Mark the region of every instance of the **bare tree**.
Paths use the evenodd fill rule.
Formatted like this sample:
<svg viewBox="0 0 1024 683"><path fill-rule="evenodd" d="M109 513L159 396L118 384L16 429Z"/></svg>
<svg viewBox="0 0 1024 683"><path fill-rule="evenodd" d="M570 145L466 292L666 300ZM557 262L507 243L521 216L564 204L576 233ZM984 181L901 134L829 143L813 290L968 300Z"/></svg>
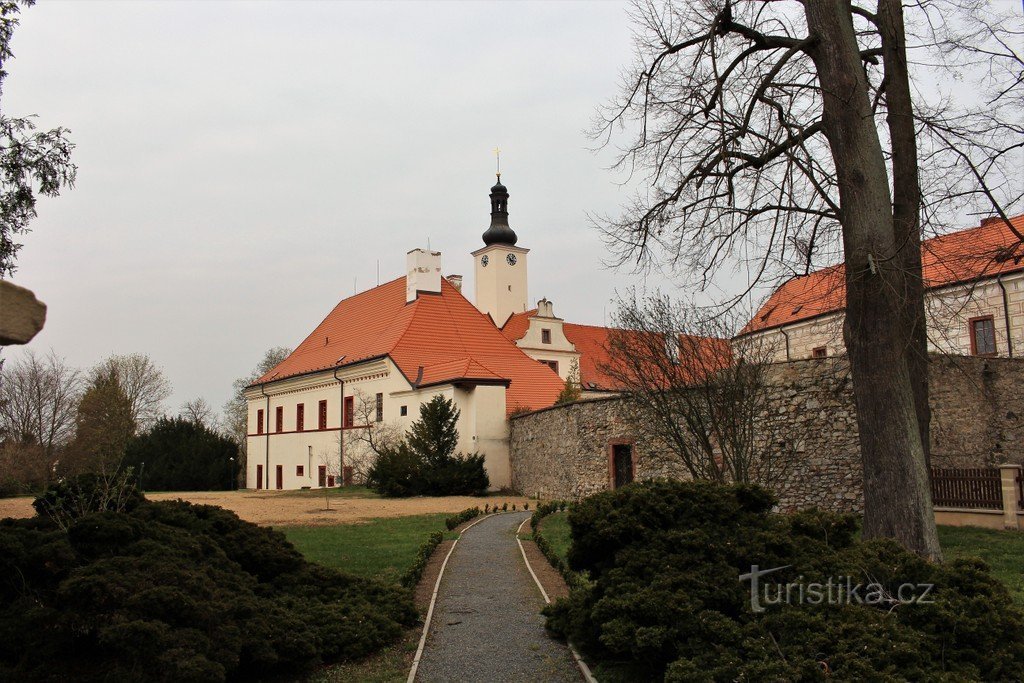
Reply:
<svg viewBox="0 0 1024 683"><path fill-rule="evenodd" d="M57 448L69 441L74 435L76 411L83 390L81 373L52 351L42 358L29 350L16 361L5 363L0 370L0 440L10 443L38 445L51 465Z"/></svg>
<svg viewBox="0 0 1024 683"><path fill-rule="evenodd" d="M248 403L244 394L246 388L281 362L290 355L291 349L284 347L273 347L265 352L263 357L251 373L234 381L232 385L233 392L232 396L225 404L223 408L223 428L226 434L239 445L239 458L238 469L240 480L240 485L244 485L244 479L247 468L247 453Z"/></svg>
<svg viewBox="0 0 1024 683"><path fill-rule="evenodd" d="M339 442L343 447L345 467L352 467L353 480L361 484L365 483L370 469L382 452L396 448L404 439L404 431L396 424L378 420L377 400L375 395L370 395L357 389L353 395L354 424L361 428L339 431Z"/></svg>
<svg viewBox="0 0 1024 683"><path fill-rule="evenodd" d="M775 351L765 337L755 337L743 345L741 356L735 358L727 340L735 332L737 316L722 315L711 321L697 309L658 295L642 299L635 297L621 301L613 319L616 329L608 336L608 361L602 370L626 390L633 422L673 454L691 478L725 483L732 482L756 483L776 490L800 457L805 435L798 433L800 427L775 409L778 395L771 376Z"/></svg>
<svg viewBox="0 0 1024 683"><path fill-rule="evenodd" d="M165 378L161 369L146 355L137 353L125 355L113 355L93 369L92 376L94 381L111 373L116 376L119 385L129 402L131 419L137 431L146 429L164 414L166 401L172 393L170 382Z"/></svg>
<svg viewBox="0 0 1024 683"><path fill-rule="evenodd" d="M609 104L593 130L602 141L629 125L629 143L623 147L616 168L643 175L647 189L618 218L599 221L621 264L634 257L642 263L663 259L705 289L721 271L741 267L749 273L748 284L732 301L788 275L806 273L844 255L846 299L845 342L850 358L859 422L865 486L865 536L891 536L923 556L940 557L927 472L927 360L920 248L922 217L934 218L981 197L1005 219L1004 207L1019 200L1019 136L1008 143L1005 103L1019 97L1021 88L1019 50L1019 15L971 0L921 0L908 33L900 2L879 0L873 9L843 0L695 0L691 2L637 2L632 15L637 25L637 61L625 80L622 96ZM942 50L947 61L963 54L970 40L931 20L943 6L955 6L973 21L981 47L972 54L976 64L983 54L1000 64L986 76L999 111L970 110L941 95L933 108L914 103L912 52L920 65ZM946 165L940 175L921 177L919 167L931 158ZM929 130L924 158L918 158L918 131Z"/></svg>
<svg viewBox="0 0 1024 683"><path fill-rule="evenodd" d="M218 419L212 407L204 398L198 397L183 404L179 413L180 417L192 423L204 426L211 430L216 431L218 428Z"/></svg>

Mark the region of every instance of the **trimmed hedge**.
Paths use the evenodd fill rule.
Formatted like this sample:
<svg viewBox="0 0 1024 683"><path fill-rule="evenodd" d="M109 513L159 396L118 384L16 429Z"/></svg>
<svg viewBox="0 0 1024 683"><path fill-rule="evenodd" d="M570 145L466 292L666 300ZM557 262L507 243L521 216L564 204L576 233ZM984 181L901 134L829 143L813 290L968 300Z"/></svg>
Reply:
<svg viewBox="0 0 1024 683"><path fill-rule="evenodd" d="M719 486L708 483L656 481L635 484L576 503L569 514L572 542L568 562L570 569L588 573L591 582L573 588L571 595L548 609L548 627L599 660L627 667L629 678L677 681L800 680L1018 680L1024 668L1024 614L1014 606L1008 592L980 560L929 563L888 540L856 541L857 521L854 517L811 511L790 515L772 514L773 495L754 486ZM859 577L864 583L879 582L894 596L899 583L933 584L931 604L773 604L760 614L751 610L751 582L738 580L754 566L782 569L763 579L764 584L825 583L829 577Z"/></svg>
<svg viewBox="0 0 1024 683"><path fill-rule="evenodd" d="M436 531L431 533L430 537L419 548L416 559L411 567L402 577L400 581L401 585L410 589L414 588L418 583L433 553L436 549L444 540L444 533L441 531Z"/></svg>
<svg viewBox="0 0 1024 683"><path fill-rule="evenodd" d="M64 533L47 517L0 521L0 680L151 681L190 680L249 680L296 675L320 664L363 657L398 639L418 618L409 591L371 579L355 577L306 561L278 531L248 523L222 508L185 503L141 501L131 512L91 512L73 521Z"/></svg>
<svg viewBox="0 0 1024 683"><path fill-rule="evenodd" d="M583 588L586 582L586 577L583 573L574 571L567 564L552 548L549 542L541 532L540 523L546 517L557 512L565 510L569 504L564 501L551 501L553 502L539 504L530 521L534 543L552 566L562 575L570 589Z"/></svg>
<svg viewBox="0 0 1024 683"><path fill-rule="evenodd" d="M462 524L480 515L481 511L479 507L475 507L471 508L468 508L457 514L447 518L446 521L446 526L449 531L452 531Z"/></svg>

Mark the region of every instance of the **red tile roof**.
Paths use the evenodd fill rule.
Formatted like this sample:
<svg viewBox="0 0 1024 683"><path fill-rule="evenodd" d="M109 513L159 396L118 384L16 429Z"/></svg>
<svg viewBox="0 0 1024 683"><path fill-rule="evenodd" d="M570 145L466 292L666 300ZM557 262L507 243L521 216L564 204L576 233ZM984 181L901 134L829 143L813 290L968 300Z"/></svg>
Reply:
<svg viewBox="0 0 1024 683"><path fill-rule="evenodd" d="M931 289L1024 270L1024 246L1003 221L988 219L979 226L926 240L922 244L922 264L925 286ZM773 328L845 309L845 273L843 265L836 265L802 276L795 277L786 282L773 293L749 323L741 330L740 335ZM1024 214L1010 219L1015 229L1024 232Z"/></svg>
<svg viewBox="0 0 1024 683"><path fill-rule="evenodd" d="M555 372L527 356L512 343L449 282L443 278L441 295L422 294L413 302L406 304L405 278L402 277L341 301L303 342L283 361L258 380L256 384L349 365L375 358L390 357L411 384L422 386L459 382L506 383L506 408L509 413L520 408L539 409L553 404L564 385Z"/></svg>
<svg viewBox="0 0 1024 683"><path fill-rule="evenodd" d="M597 390L618 391L624 389L615 378L608 375L603 369L610 363L609 349L612 334L629 334L629 332L606 327L568 323L563 323L563 331L567 340L575 346L580 355L580 381L584 390ZM520 339L526 334L529 326L529 318L537 313L535 309L522 313L514 314L506 323L501 333L513 341ZM731 354L727 340L709 338L701 340L699 345L708 351L716 350L725 356ZM687 344L684 348L690 348Z"/></svg>

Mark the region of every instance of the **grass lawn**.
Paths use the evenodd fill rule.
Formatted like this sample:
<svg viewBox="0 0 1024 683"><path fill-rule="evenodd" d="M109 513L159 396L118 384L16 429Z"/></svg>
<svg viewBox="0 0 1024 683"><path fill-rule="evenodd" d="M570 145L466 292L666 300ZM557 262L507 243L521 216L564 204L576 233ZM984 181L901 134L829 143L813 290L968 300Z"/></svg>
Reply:
<svg viewBox="0 0 1024 683"><path fill-rule="evenodd" d="M555 554L566 561L569 547L571 541L570 536L570 530L568 522L568 515L564 513L553 513L543 518L540 523L539 528L541 534L547 540Z"/></svg>
<svg viewBox="0 0 1024 683"><path fill-rule="evenodd" d="M979 557L990 565L994 574L1006 584L1018 605L1024 607L1024 532L1014 531L1000 531L969 527L938 526L940 544L947 560L967 556Z"/></svg>
<svg viewBox="0 0 1024 683"><path fill-rule="evenodd" d="M397 582L400 577L414 562L418 549L434 531L445 529L446 512L426 515L376 519L363 523L308 527L280 527L290 541L310 560L353 574Z"/></svg>

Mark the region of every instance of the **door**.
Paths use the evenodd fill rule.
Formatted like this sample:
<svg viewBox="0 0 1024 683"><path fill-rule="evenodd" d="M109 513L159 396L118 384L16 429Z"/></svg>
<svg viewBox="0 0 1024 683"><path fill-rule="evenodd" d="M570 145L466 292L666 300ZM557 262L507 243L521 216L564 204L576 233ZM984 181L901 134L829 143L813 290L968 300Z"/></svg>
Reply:
<svg viewBox="0 0 1024 683"><path fill-rule="evenodd" d="M327 482L326 466L321 464L318 468L318 487L325 487Z"/></svg>
<svg viewBox="0 0 1024 683"><path fill-rule="evenodd" d="M283 465L276 465L276 489L283 489Z"/></svg>
<svg viewBox="0 0 1024 683"><path fill-rule="evenodd" d="M632 446L628 444L617 444L612 446L614 485L616 489L626 485L632 482L634 478Z"/></svg>
<svg viewBox="0 0 1024 683"><path fill-rule="evenodd" d="M263 465L256 465L256 489L259 490L263 489Z"/></svg>

